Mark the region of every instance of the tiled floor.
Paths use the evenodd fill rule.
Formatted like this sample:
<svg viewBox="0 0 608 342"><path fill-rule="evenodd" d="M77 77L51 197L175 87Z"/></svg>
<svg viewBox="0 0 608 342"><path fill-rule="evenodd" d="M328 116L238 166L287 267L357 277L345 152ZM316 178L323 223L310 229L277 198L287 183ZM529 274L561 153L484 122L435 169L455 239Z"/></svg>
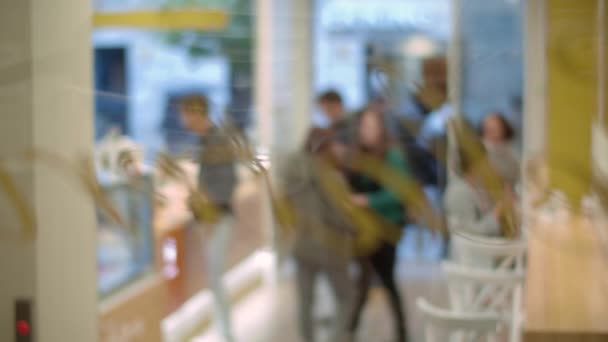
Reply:
<svg viewBox="0 0 608 342"><path fill-rule="evenodd" d="M399 246L400 263L398 267L398 275L407 310L408 326L413 342L423 341L422 330L418 313L415 307L416 297L424 296L434 303L442 305L446 303L447 295L444 282L439 271L440 243L425 231L410 229ZM295 342L300 341L297 333L296 306L292 281L286 281L274 288L264 288L254 293L240 303L234 310L234 325L238 342ZM392 324L389 308L382 290L378 288L373 290L370 300L365 310L361 327L356 341L367 342L385 342L391 341ZM321 280L319 284L318 299L318 317L331 317L332 308L330 291ZM222 342L222 338L212 329L205 334L194 339L195 342ZM323 334L325 325L322 318L318 320L319 341L327 341Z"/></svg>

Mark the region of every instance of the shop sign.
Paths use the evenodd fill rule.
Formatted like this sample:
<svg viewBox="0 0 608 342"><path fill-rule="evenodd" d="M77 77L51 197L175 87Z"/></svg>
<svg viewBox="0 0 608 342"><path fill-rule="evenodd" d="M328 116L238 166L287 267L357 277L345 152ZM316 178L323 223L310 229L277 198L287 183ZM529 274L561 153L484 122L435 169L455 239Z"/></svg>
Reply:
<svg viewBox="0 0 608 342"><path fill-rule="evenodd" d="M336 1L328 3L321 11L321 24L324 29L331 31L367 32L372 31L399 31L416 29L433 31L447 34L450 22L449 4L445 1L433 0L419 1L388 1L357 2L351 1Z"/></svg>

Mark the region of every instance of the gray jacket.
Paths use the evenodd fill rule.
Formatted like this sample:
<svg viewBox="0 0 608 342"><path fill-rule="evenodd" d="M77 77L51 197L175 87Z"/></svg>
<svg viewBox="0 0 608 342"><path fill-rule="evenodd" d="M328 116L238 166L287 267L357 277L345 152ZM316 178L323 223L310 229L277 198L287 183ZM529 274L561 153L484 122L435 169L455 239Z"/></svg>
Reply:
<svg viewBox="0 0 608 342"><path fill-rule="evenodd" d="M448 225L449 231L462 231L473 234L488 236L500 236L500 225L493 213L494 204L486 202L490 200L481 197L471 185L456 175L449 183L444 198L444 207Z"/></svg>
<svg viewBox="0 0 608 342"><path fill-rule="evenodd" d="M499 146L494 146L487 144L485 144L488 154L489 159L499 173L509 184L514 185L518 183L520 179L520 166L519 157L513 147L509 145Z"/></svg>
<svg viewBox="0 0 608 342"><path fill-rule="evenodd" d="M207 193L215 203L221 206L229 206L231 202L233 194L238 182L235 166L237 157L228 134L224 129L218 128L213 128L210 132L200 138L200 148L199 159L200 167L198 176L199 188Z"/></svg>
<svg viewBox="0 0 608 342"><path fill-rule="evenodd" d="M320 171L314 160L307 154L303 152L298 152L285 160L278 174L284 196L293 204L295 211L295 239L293 249L294 256L302 260L329 265L337 265L344 264L349 261L352 254L354 227L352 222L327 194L320 182L318 173Z"/></svg>

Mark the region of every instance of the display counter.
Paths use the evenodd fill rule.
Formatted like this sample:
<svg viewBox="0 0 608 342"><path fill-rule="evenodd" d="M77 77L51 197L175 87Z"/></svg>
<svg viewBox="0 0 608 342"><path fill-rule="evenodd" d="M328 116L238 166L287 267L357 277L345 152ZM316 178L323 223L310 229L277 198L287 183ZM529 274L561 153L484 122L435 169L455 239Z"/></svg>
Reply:
<svg viewBox="0 0 608 342"><path fill-rule="evenodd" d="M594 227L589 220L580 217L564 218L544 222L540 219L534 223L529 236L528 272L526 288L524 338L524 342L583 342L608 341L608 245L602 245L600 228L607 232L608 226Z"/></svg>

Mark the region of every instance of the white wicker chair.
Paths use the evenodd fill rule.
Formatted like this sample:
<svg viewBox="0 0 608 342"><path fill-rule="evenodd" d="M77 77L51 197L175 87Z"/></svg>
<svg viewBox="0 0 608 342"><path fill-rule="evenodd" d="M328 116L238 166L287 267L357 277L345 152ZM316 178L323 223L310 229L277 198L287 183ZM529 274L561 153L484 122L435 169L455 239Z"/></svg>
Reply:
<svg viewBox="0 0 608 342"><path fill-rule="evenodd" d="M430 304L423 298L417 298L417 306L423 317L426 342L458 342L481 341L485 337L487 341L492 342L496 341L496 332L501 323L505 322L508 318L495 313L477 313L457 312L436 307Z"/></svg>

